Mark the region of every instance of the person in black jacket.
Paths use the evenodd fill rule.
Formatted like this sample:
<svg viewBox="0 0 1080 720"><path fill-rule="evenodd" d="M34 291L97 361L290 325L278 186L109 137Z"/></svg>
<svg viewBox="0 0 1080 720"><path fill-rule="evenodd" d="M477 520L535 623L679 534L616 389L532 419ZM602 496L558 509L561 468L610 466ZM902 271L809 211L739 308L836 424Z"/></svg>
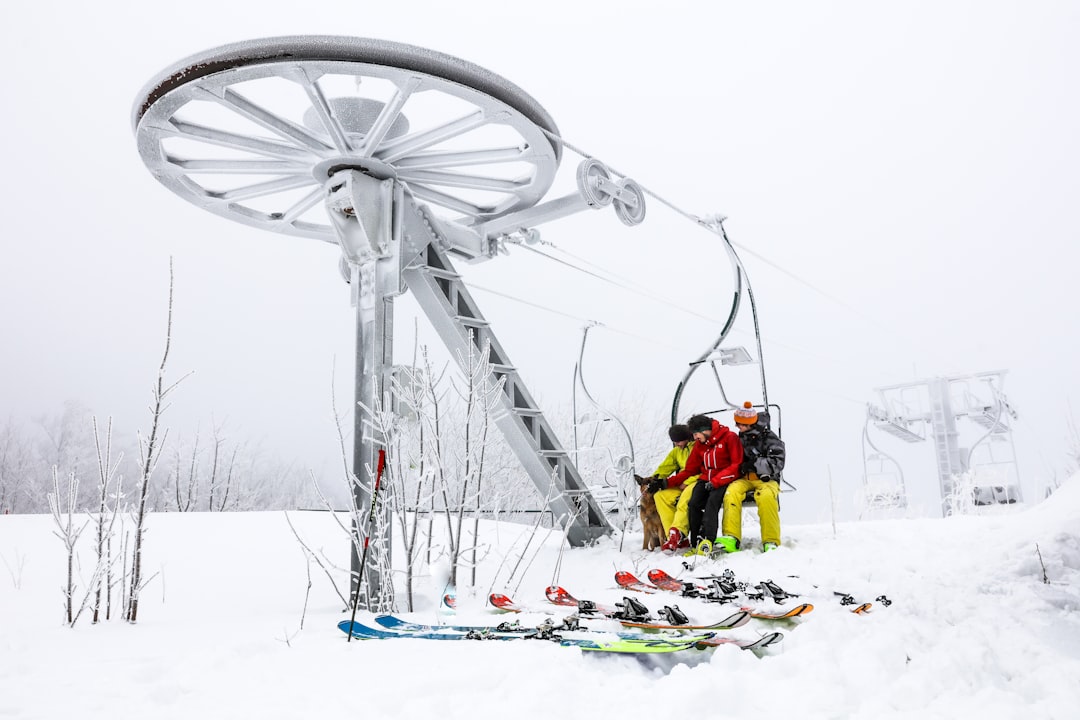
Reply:
<svg viewBox="0 0 1080 720"><path fill-rule="evenodd" d="M780 546L779 495L779 484L786 458L785 444L769 427L769 416L767 412L758 413L749 401L735 411L735 421L743 448L743 459L739 469L739 478L729 484L723 499L722 536L715 543L728 552L738 549L741 539L742 506L747 492L753 491L760 521L762 548L765 553Z"/></svg>

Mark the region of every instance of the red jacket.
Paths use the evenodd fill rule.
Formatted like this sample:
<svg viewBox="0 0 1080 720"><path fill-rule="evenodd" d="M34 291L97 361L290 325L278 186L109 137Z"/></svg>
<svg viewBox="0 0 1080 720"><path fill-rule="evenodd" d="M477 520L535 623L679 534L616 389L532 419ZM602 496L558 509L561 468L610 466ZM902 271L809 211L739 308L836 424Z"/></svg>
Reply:
<svg viewBox="0 0 1080 720"><path fill-rule="evenodd" d="M743 459L743 449L738 434L713 419L712 424L712 432L706 443L696 442L683 470L667 479L668 487L676 487L692 476L701 475L700 480L709 481L716 489L731 482L739 476L738 471Z"/></svg>

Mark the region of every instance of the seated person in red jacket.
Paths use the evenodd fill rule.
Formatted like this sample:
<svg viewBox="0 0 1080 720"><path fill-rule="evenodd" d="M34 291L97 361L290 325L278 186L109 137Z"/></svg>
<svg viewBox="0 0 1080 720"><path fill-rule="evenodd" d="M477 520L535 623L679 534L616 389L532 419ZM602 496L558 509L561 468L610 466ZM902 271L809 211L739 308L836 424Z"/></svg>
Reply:
<svg viewBox="0 0 1080 720"><path fill-rule="evenodd" d="M696 442L683 470L667 479L667 487L676 487L694 475L701 475L694 486L688 509L690 540L693 545L708 540L710 545L717 532L724 493L728 484L737 478L739 467L743 460L743 449L738 435L717 421L705 415L693 415L686 424Z"/></svg>

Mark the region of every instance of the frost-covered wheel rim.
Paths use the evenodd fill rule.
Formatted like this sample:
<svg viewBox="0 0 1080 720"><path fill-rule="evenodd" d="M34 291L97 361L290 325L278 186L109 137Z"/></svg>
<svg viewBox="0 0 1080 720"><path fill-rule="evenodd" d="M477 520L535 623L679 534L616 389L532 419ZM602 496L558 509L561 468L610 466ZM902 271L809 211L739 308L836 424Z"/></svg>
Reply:
<svg viewBox="0 0 1080 720"><path fill-rule="evenodd" d="M413 195L447 218L470 225L536 204L550 188L561 157L557 128L542 107L522 90L487 70L450 56L407 45L371 39L320 36L273 38L236 43L187 58L159 74L140 92L132 115L141 158L157 179L182 198L221 216L268 230L337 242L322 203L326 179L339 168L358 168L379 178L396 177Z"/></svg>

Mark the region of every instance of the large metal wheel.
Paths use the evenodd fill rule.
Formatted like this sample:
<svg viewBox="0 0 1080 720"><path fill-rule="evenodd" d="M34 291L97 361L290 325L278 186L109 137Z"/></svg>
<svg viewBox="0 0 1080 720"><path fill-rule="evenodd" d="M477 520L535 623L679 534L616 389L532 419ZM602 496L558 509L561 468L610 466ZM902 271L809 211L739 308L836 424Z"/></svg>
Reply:
<svg viewBox="0 0 1080 720"><path fill-rule="evenodd" d="M298 36L255 40L228 45L187 58L157 75L140 93L132 113L141 159L160 182L184 199L224 217L267 230L337 242L323 205L324 185L333 171L355 167L379 178L395 177L446 218L470 225L537 204L550 187L562 155L556 125L537 102L507 80L465 61L426 49L379 40L328 36Z"/></svg>

